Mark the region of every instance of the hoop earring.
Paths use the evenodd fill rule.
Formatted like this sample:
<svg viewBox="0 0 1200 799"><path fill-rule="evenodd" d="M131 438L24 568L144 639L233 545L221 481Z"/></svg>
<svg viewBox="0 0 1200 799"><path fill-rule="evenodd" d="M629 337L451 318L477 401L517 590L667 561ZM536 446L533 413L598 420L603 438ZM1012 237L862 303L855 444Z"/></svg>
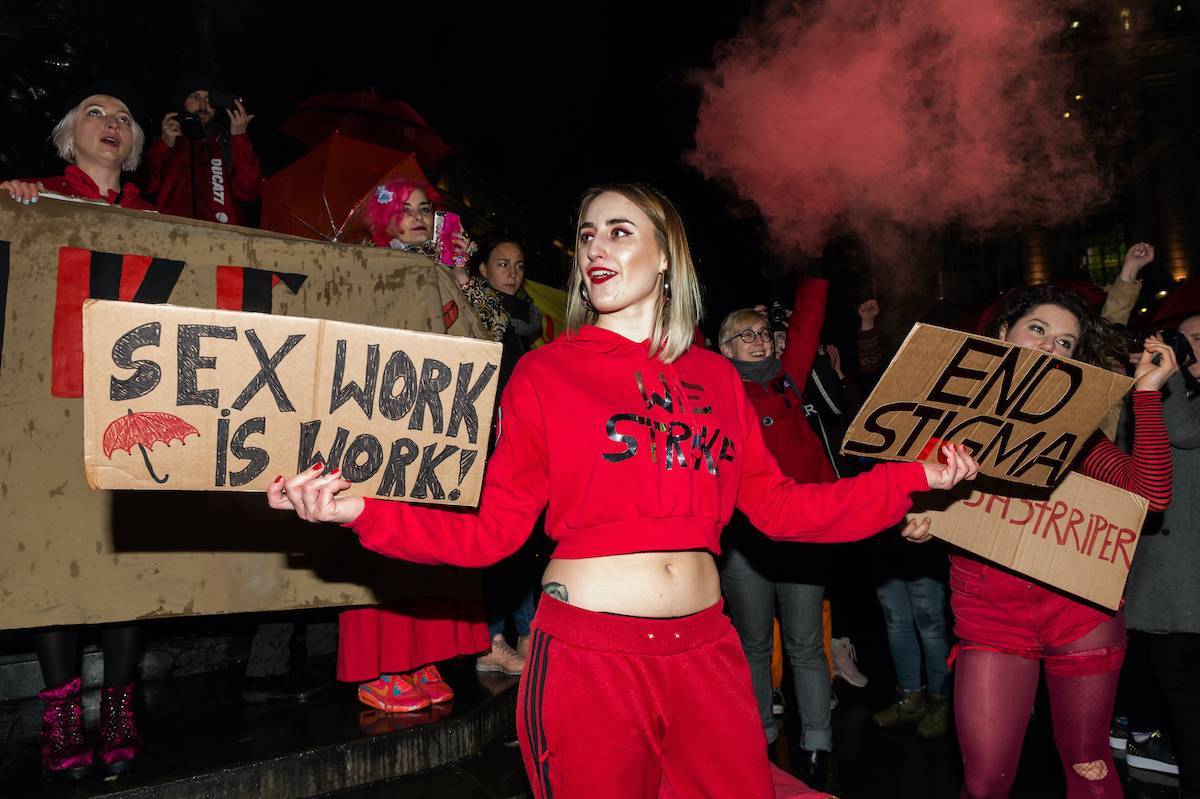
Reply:
<svg viewBox="0 0 1200 799"><path fill-rule="evenodd" d="M590 300L590 298L585 285L582 281L578 285L580 298L586 308L590 311L596 311Z"/></svg>
<svg viewBox="0 0 1200 799"><path fill-rule="evenodd" d="M671 303L672 299L672 291L667 272L662 272L663 280L662 290L663 302L663 306L668 308Z"/></svg>

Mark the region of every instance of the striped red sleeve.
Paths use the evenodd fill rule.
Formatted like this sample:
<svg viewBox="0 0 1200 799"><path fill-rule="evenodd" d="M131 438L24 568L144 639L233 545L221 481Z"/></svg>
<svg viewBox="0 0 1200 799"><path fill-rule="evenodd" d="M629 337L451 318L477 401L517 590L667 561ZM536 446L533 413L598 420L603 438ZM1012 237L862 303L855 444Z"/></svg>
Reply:
<svg viewBox="0 0 1200 799"><path fill-rule="evenodd" d="M1099 432L1094 434L1080 468L1082 474L1138 494L1148 499L1150 510L1159 511L1166 509L1172 499L1172 463L1168 437L1162 414L1162 394L1157 391L1133 391L1135 430L1132 455L1127 454Z"/></svg>

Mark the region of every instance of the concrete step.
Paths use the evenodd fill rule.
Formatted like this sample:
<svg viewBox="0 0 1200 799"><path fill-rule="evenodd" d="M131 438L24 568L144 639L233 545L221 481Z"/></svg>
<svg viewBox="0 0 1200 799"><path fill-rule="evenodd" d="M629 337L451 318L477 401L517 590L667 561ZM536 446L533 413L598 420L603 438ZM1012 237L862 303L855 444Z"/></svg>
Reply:
<svg viewBox="0 0 1200 799"><path fill-rule="evenodd" d="M516 678L477 675L470 658L457 661L442 671L457 693L453 703L412 714L381 714L358 703L353 685L335 684L308 702L249 705L240 698L241 674L234 670L146 683L139 721L147 744L134 772L107 781L96 775L74 784L50 783L41 778L37 741L41 704L35 699L7 703L0 715L0 732L8 719L9 732L0 761L0 794L25 797L118 797L134 799L269 797L304 797L331 793L437 769L478 756L496 742L515 735ZM94 742L97 697L95 691L85 692L85 712Z"/></svg>

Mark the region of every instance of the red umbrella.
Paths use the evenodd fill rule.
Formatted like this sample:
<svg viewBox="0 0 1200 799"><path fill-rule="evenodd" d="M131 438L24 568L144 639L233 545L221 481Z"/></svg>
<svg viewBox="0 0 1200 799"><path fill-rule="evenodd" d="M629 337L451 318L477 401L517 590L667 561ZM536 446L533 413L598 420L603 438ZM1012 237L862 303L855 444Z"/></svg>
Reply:
<svg viewBox="0 0 1200 799"><path fill-rule="evenodd" d="M435 170L442 160L453 151L416 111L406 103L379 95L372 90L347 93L327 93L314 96L292 108L280 130L310 147L315 147L337 131L364 141L415 154L426 169Z"/></svg>
<svg viewBox="0 0 1200 799"><path fill-rule="evenodd" d="M159 484L165 483L170 477L166 474L160 479L154 471L148 456L147 448L152 449L155 443L162 442L169 447L171 440L178 440L184 445L186 436L193 434L200 435L197 429L179 417L168 413L149 411L134 413L130 408L127 414L112 421L107 427L101 440L105 456L110 459L115 450L123 450L130 454L134 445L139 448L150 476Z"/></svg>
<svg viewBox="0 0 1200 799"><path fill-rule="evenodd" d="M371 240L358 211L377 184L396 176L424 183L428 181L413 155L372 144L335 132L319 146L268 179L264 182L261 221L262 228L312 239L356 243Z"/></svg>

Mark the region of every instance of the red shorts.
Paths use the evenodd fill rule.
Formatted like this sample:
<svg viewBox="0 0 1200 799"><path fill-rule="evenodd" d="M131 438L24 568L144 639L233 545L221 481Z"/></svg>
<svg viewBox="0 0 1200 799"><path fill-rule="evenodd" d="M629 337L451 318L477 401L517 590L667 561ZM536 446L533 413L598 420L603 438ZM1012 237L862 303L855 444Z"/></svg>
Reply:
<svg viewBox="0 0 1200 799"><path fill-rule="evenodd" d="M535 799L694 797L769 799L775 796L764 734L752 690L748 667L737 635L720 603L698 613L675 619L650 619L591 612L542 596L532 627L530 656L520 685L517 722L522 752Z"/></svg>
<svg viewBox="0 0 1200 799"><path fill-rule="evenodd" d="M1114 616L1062 594L970 557L952 555L950 573L951 605L955 619L954 631L964 648L984 648L1039 659L1046 648L1062 647L1081 638Z"/></svg>

